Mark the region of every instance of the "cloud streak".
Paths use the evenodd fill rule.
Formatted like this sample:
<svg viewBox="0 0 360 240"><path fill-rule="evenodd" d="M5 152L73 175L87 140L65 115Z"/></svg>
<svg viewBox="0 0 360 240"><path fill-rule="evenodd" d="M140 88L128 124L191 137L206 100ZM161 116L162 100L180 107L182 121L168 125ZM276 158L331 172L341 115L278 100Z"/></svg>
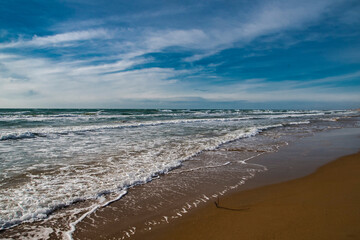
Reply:
<svg viewBox="0 0 360 240"><path fill-rule="evenodd" d="M88 30L71 32L61 33L53 35L45 36L40 36L34 35L31 40L22 40L22 39L8 43L0 44L0 48L14 48L29 47L33 47L56 46L57 44L66 43L80 41L86 41L94 39L108 39L112 37L108 30L102 29L96 29L94 30Z"/></svg>

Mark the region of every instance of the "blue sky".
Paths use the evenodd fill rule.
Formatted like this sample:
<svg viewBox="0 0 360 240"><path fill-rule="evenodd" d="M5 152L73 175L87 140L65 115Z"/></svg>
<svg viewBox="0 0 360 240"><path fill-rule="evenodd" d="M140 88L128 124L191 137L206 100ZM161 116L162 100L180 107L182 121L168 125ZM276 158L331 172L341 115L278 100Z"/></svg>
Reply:
<svg viewBox="0 0 360 240"><path fill-rule="evenodd" d="M83 0L1 0L0 5L0 107L22 107L149 108L332 108L360 108L360 2L356 0L296 1L289 0L191 1L164 1L156 0L133 1L111 0L105 1Z"/></svg>

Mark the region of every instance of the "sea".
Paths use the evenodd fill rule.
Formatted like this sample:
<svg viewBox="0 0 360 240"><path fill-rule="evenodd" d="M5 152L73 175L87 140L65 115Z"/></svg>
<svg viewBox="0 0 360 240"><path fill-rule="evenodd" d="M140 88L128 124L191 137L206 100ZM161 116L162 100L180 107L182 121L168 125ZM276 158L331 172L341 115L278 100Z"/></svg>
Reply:
<svg viewBox="0 0 360 240"><path fill-rule="evenodd" d="M96 211L122 199L133 186L145 186L156 180L172 175L175 184L180 182L184 172L206 171L204 176L216 176L217 169L226 167L232 170L232 174L238 178L237 184L246 184L247 179L255 176L257 172L266 171L266 166L251 164L251 159L261 154L275 151L300 137L329 129L358 126L358 121L348 121L360 115L357 110L252 110L230 109L0 109L0 234L7 237L49 239L55 236L59 239L72 239L78 225ZM222 178L223 182L216 189L221 193L235 184ZM209 192L203 200L218 194ZM230 157L233 152L242 154ZM131 235L127 231L123 239ZM165 217L163 222L168 222L169 217ZM206 180L201 182L206 186ZM230 153L224 157L225 152Z"/></svg>

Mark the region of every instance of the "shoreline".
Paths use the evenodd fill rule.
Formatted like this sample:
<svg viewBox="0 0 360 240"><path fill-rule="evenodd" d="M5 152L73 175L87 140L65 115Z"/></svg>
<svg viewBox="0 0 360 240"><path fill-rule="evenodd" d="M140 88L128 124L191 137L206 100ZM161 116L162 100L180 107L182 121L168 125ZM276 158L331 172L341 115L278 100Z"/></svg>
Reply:
<svg viewBox="0 0 360 240"><path fill-rule="evenodd" d="M196 210L174 222L145 234L137 235L134 239L221 239L360 239L360 208L358 204L360 200L360 192L355 190L360 188L360 152L345 155L328 148L330 154L320 153L314 157L321 160L328 158L328 162L320 165L316 170L302 176L296 176L289 179L289 172L276 177L271 177L270 170L250 180L242 189L227 195ZM283 158L287 150L276 153L254 160L261 163L279 155ZM305 138L302 143L297 145L304 147L304 143L312 144ZM318 146L313 146L314 149L319 147L318 151L325 150ZM263 184L267 178L269 184ZM359 135L355 140L359 143ZM339 147L346 147L346 143ZM312 140L317 140L315 135ZM348 152L348 148L343 151Z"/></svg>
<svg viewBox="0 0 360 240"><path fill-rule="evenodd" d="M103 221L95 227L97 228L91 228L91 221L86 220L80 223L80 231L75 232L74 239L156 239L161 239L162 235L166 239L173 239L178 233L166 234L173 229L178 228L183 222L193 218L201 217L203 212L213 208L217 210L214 203L217 199L208 195L209 199L200 199L200 205L184 213L181 210L181 205L177 206L175 201L171 205L182 215L178 218L170 221L169 210L159 208L153 211L150 217L142 214L142 211L149 207L154 208L162 205L155 201L146 199L147 194L141 195L145 189L152 190L165 188L167 194L177 191L177 188L173 188L170 192L161 184L174 177L173 174L165 175L160 181L153 181L146 185L133 188L129 192L122 200L113 204L108 208L103 209L96 214L95 222ZM266 165L269 171L261 172L254 177L246 180L246 183L229 191L225 194L220 194L220 206L225 203L223 199L229 198L235 194L240 194L249 190L280 182L286 182L295 178L300 178L310 174L320 167L342 156L358 152L359 150L359 144L360 128L342 128L329 131L320 132L310 136L298 139L291 144L283 147L277 152L262 155L251 160L248 164L262 165ZM138 205L134 203L139 200L133 198L137 196L145 197L142 201L143 210L136 208ZM124 211L120 208L124 205L133 204L134 207L130 212ZM144 231L139 228L136 224L144 222L149 229ZM178 239L198 239L192 235L176 238ZM222 170L223 172L215 178L219 180L220 176L226 177L226 170ZM200 224L196 221L190 224L190 227ZM127 229L121 228L125 224L129 224ZM178 202L186 201L180 196ZM231 170L232 164L225 167ZM140 210L141 214L134 215ZM164 221L163 216L168 216ZM116 217L121 220L116 222ZM210 182L209 187L213 188ZM166 196L172 198L175 196ZM165 193L160 191L162 195Z"/></svg>
<svg viewBox="0 0 360 240"><path fill-rule="evenodd" d="M275 130L266 131L253 138L247 138L226 144L215 151L206 151L183 164L187 165L148 183L130 188L127 194L118 201L112 202L109 206L98 208L96 212L88 215L78 223L73 231L73 239L150 239L154 236L172 226L176 226L185 219L197 214L203 209L213 205L217 198L215 192L220 196L220 207L223 203L223 198L244 191L279 182L287 181L293 178L299 178L312 172L317 168L340 156L357 152L359 144L360 127L332 129L316 132L301 132L297 135L292 135L290 127L288 135L284 135L284 131L279 132ZM21 231L21 229L34 228L38 224L26 223L20 226L19 231L15 230L5 231L3 236L25 235L30 237L35 235ZM211 164L232 162L215 168L196 168L198 163L205 160ZM48 236L53 239L63 239L55 232L49 232ZM39 224L43 231L49 231L52 227L50 218L49 224L43 227ZM261 150L264 146L276 149L268 152ZM73 206L73 210L83 203L77 203ZM74 220L81 216L80 212L75 216ZM224 190L223 186L227 186L224 193L218 191ZM283 141L289 139L291 144ZM288 136L296 136L293 140ZM192 170L184 172L184 168ZM70 229L64 228L63 233ZM261 145L254 145L257 141ZM238 158L245 159L246 163ZM233 184L238 185L232 189ZM303 157L308 160L303 162ZM264 171L263 167L269 170ZM251 174L256 174L255 178Z"/></svg>
<svg viewBox="0 0 360 240"><path fill-rule="evenodd" d="M358 153L341 157L321 167L315 172L305 177L235 193L220 198L216 203L212 203L161 229L157 229L145 236L139 236L135 239L244 239L360 239L360 233L360 208L358 204L360 200L360 192L355 190L360 188L360 151Z"/></svg>

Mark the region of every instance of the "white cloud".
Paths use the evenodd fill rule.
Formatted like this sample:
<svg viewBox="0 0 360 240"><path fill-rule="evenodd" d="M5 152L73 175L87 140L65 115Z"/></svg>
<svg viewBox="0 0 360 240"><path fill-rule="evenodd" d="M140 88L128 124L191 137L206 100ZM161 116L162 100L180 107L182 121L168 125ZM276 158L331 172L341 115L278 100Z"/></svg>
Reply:
<svg viewBox="0 0 360 240"><path fill-rule="evenodd" d="M61 33L53 35L45 36L39 36L35 35L31 40L24 40L22 39L8 43L4 43L0 44L0 49L3 48L27 47L29 46L34 47L38 47L52 45L57 45L57 44L88 40L95 39L107 39L112 37L112 34L108 31L104 29L97 29L91 30L80 31Z"/></svg>
<svg viewBox="0 0 360 240"><path fill-rule="evenodd" d="M41 37L35 36L34 35L33 39L27 44L32 45L40 46L45 45L54 44L66 42L76 41L80 41L99 38L105 39L110 37L111 35L107 30L103 29L95 29L97 30L80 31L63 33L50 36Z"/></svg>

